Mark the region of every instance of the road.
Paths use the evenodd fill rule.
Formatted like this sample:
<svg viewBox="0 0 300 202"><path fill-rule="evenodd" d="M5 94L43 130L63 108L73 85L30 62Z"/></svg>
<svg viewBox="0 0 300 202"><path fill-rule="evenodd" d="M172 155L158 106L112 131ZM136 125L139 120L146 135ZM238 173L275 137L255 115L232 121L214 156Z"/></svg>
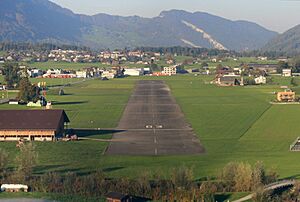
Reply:
<svg viewBox="0 0 300 202"><path fill-rule="evenodd" d="M293 186L296 182L295 180L281 180L283 181L279 181L268 185L266 185L264 190L267 191L274 190L280 188L289 186ZM242 202L247 201L253 198L254 197L254 193L250 194L244 197L234 201L232 202Z"/></svg>

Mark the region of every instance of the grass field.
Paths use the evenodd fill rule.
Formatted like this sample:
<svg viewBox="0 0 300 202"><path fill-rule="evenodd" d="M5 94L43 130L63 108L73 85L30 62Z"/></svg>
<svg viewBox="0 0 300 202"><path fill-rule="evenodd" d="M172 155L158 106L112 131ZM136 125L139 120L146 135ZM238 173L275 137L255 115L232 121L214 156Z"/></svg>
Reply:
<svg viewBox="0 0 300 202"><path fill-rule="evenodd" d="M244 87L218 87L204 83L211 80L211 77L196 77L188 75L182 76L154 78L150 77L143 77L143 79L164 79L169 85L187 120L192 126L206 150L206 154L191 156L174 156L148 157L136 156L132 157L124 156L108 156L102 155L108 143L88 141L48 143L36 143L39 154L39 164L34 171L38 174L53 171L65 172L70 171L85 173L101 169L109 176L114 177L122 176L135 177L139 173L146 171L167 175L172 168L182 165L193 166L196 179L207 176L216 176L221 168L230 161L243 161L251 163L258 161L263 161L267 168L278 171L281 178L299 175L300 165L297 161L300 154L296 152L289 152L289 146L299 135L300 105L272 105L268 103L274 98L273 92L278 90L280 85L289 82L277 78L279 83L275 85ZM71 120L70 127L95 128L110 128L116 126L134 86L135 81L139 78L126 78L107 81L93 80L65 88L66 96L60 96L49 93L48 99L53 101L55 108L64 108ZM0 147L9 151L12 159L18 151L15 147L15 143L0 143ZM105 134L104 138L109 138L109 131L102 134L92 134L99 138ZM13 108L8 105L0 105L0 109Z"/></svg>

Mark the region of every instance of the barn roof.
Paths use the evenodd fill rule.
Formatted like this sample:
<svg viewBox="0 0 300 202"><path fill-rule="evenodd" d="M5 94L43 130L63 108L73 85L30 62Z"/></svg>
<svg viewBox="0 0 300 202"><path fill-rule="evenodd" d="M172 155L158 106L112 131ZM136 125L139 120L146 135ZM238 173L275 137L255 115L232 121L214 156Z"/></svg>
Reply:
<svg viewBox="0 0 300 202"><path fill-rule="evenodd" d="M56 130L58 127L62 116L65 122L70 122L64 110L0 110L0 130Z"/></svg>

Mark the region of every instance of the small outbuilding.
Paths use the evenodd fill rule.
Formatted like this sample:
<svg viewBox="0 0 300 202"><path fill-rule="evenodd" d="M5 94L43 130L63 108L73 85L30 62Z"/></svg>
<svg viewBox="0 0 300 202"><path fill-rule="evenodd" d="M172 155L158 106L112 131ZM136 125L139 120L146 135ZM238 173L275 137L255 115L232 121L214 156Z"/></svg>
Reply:
<svg viewBox="0 0 300 202"><path fill-rule="evenodd" d="M53 141L58 138L63 136L65 129L65 124L70 122L64 110L0 110L0 141L17 141L21 140L38 141Z"/></svg>
<svg viewBox="0 0 300 202"><path fill-rule="evenodd" d="M1 192L27 192L29 191L29 187L27 185L17 184L2 184L1 187Z"/></svg>

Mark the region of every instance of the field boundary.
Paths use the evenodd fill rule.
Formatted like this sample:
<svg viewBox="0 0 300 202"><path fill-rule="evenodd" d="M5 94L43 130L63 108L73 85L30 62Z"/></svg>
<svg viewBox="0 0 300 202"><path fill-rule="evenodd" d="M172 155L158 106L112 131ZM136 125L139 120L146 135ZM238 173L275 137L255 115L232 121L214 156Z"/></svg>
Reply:
<svg viewBox="0 0 300 202"><path fill-rule="evenodd" d="M253 126L257 123L257 121L261 119L264 114L272 108L272 105L269 105L261 114L247 129L246 130L238 139L240 140Z"/></svg>

